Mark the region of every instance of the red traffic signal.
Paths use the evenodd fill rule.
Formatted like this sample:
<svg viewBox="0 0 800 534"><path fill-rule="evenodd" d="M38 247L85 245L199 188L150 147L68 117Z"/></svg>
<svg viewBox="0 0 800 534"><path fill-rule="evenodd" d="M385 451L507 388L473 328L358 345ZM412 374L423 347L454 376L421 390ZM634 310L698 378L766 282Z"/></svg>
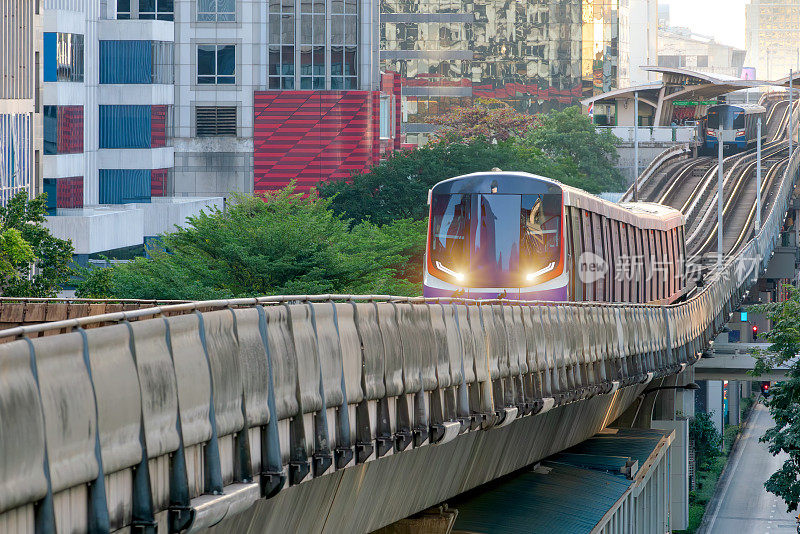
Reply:
<svg viewBox="0 0 800 534"><path fill-rule="evenodd" d="M752 327L752 331L753 341L757 341L756 340L758 333L758 327L757 325L753 325Z"/></svg>
<svg viewBox="0 0 800 534"><path fill-rule="evenodd" d="M769 382L762 382L761 386L763 394L764 393L768 393L770 386Z"/></svg>

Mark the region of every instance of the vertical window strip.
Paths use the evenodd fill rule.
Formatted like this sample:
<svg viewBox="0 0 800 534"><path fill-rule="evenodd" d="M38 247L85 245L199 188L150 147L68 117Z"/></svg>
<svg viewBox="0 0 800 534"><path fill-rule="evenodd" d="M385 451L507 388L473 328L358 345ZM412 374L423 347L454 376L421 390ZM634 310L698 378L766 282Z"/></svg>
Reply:
<svg viewBox="0 0 800 534"><path fill-rule="evenodd" d="M142 203L149 203L151 196L151 171L147 169L100 169L99 174L99 204L120 204L137 202Z"/></svg>
<svg viewBox="0 0 800 534"><path fill-rule="evenodd" d="M100 105L99 110L100 148L151 148L151 113L150 106L143 105L121 106L106 106Z"/></svg>
<svg viewBox="0 0 800 534"><path fill-rule="evenodd" d="M100 41L100 84L148 84L153 83L153 45L152 41L130 40L115 40L111 41Z"/></svg>

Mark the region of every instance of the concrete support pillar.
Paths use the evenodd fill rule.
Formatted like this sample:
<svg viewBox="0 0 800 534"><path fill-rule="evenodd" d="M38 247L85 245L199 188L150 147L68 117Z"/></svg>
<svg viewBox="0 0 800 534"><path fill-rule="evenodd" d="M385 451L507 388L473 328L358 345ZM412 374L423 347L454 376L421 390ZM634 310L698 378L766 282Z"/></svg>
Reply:
<svg viewBox="0 0 800 534"><path fill-rule="evenodd" d="M740 424L740 401L741 395L740 386L740 382L735 380L728 381L728 412L729 416L728 420L729 424L734 425Z"/></svg>
<svg viewBox="0 0 800 534"><path fill-rule="evenodd" d="M750 380L746 380L744 381L740 381L741 398L749 398L752 394L752 385Z"/></svg>
<svg viewBox="0 0 800 534"><path fill-rule="evenodd" d="M663 430L675 430L675 438L670 447L669 460L669 484L670 530L683 530L688 528L689 510L689 420L683 419L670 421L656 420L652 421L652 428Z"/></svg>

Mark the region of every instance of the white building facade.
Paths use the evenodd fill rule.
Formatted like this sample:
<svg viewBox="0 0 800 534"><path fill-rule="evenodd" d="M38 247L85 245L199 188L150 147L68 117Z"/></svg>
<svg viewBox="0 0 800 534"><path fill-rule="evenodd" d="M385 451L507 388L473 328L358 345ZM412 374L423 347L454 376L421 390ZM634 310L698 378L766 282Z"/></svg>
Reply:
<svg viewBox="0 0 800 534"><path fill-rule="evenodd" d="M41 31L36 3L29 0L0 0L0 78L0 204L5 205L10 198L19 192L26 192L30 195L37 192L37 164L41 156L41 132L37 125L36 67L39 54L38 45Z"/></svg>
<svg viewBox="0 0 800 534"><path fill-rule="evenodd" d="M190 215L209 205L221 205L221 199L196 198L177 201L173 198L174 150L171 131L174 111L174 29L170 1L158 0L136 2L109 0L43 0L42 102L43 108L43 190L48 194L49 226L56 236L73 240L77 256L142 245L147 238L172 229Z"/></svg>

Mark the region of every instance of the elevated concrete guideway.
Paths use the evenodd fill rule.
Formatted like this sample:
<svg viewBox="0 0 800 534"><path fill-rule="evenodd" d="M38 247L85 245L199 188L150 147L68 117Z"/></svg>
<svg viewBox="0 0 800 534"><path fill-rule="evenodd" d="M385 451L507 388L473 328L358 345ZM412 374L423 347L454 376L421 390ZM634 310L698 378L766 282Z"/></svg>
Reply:
<svg viewBox="0 0 800 534"><path fill-rule="evenodd" d="M715 342L713 346L713 357L700 359L694 366L696 379L703 380L752 380L779 381L785 379L785 374L792 362L776 367L770 372L756 378L748 374L755 366L756 361L751 352L755 349L766 351L770 344L766 343L719 343Z"/></svg>
<svg viewBox="0 0 800 534"><path fill-rule="evenodd" d="M646 390L692 365L721 330L771 256L800 165L796 154L776 179L773 198L760 231L740 247L686 302L671 306L647 306L622 303L560 303L418 299L361 295L284 296L168 305L1 330L0 359L0 532L107 531L134 526L138 531L297 532L369 532L581 442L615 421ZM635 411L647 412L653 395Z"/></svg>

